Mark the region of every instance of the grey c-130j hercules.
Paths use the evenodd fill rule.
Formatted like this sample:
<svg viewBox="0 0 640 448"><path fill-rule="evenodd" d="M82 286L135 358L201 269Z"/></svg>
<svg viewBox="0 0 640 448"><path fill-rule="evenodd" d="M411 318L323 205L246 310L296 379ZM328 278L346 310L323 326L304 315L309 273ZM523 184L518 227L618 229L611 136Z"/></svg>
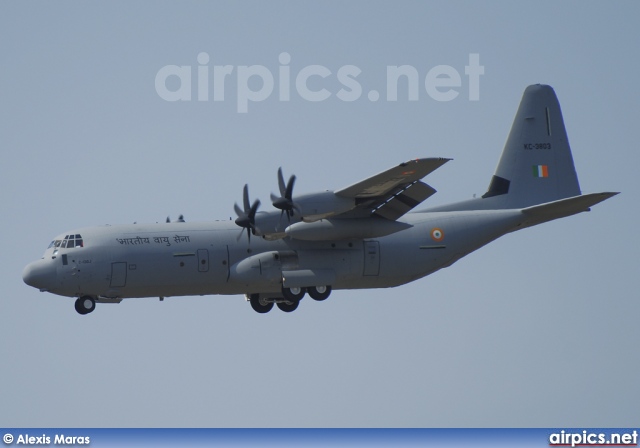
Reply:
<svg viewBox="0 0 640 448"><path fill-rule="evenodd" d="M278 171L279 195L271 195L274 211L258 212L260 201L250 202L248 188L244 186L242 207L235 205L237 220L196 223L179 221L156 224L89 227L66 232L53 240L41 259L26 265L23 274L24 283L46 292L76 298L75 307L79 314L89 314L97 303L118 303L126 298L222 294L227 295L244 294L254 310L262 314L270 311L275 303L282 311L292 312L306 294L316 300L325 300L333 290L395 287L416 280L451 265L459 259L507 233L585 211L592 206L617 194L612 192L581 194L559 104L553 89L545 85L532 85L525 90L496 171L485 194L479 198L409 213L415 207L434 194L436 190L420 180L450 160L445 158L427 158L412 160L341 189L301 195L293 195L295 175L285 183L282 171Z"/></svg>

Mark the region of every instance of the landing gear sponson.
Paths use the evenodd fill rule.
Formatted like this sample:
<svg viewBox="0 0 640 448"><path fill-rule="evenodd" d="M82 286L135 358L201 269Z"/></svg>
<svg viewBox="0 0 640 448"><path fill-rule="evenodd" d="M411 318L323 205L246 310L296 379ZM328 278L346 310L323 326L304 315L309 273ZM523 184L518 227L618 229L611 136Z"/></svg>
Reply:
<svg viewBox="0 0 640 448"><path fill-rule="evenodd" d="M285 312L291 312L297 309L302 298L308 293L311 298L317 301L322 301L328 298L332 290L330 285L324 286L316 286L303 288L299 287L294 287L290 288L282 287L282 297L270 298L264 297L260 294L249 294L246 296L252 307L256 312L263 314L272 310L274 302L279 309Z"/></svg>

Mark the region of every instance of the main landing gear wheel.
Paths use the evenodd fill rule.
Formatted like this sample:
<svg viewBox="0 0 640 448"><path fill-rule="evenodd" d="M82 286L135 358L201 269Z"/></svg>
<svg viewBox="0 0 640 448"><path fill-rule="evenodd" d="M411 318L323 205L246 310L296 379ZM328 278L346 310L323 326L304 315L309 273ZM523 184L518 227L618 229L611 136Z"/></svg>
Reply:
<svg viewBox="0 0 640 448"><path fill-rule="evenodd" d="M94 311L95 307L95 301L92 297L88 296L84 296L79 298L75 301L75 309L80 315L85 315Z"/></svg>
<svg viewBox="0 0 640 448"><path fill-rule="evenodd" d="M322 286L308 287L307 290L308 293L311 298L317 301L322 301L328 298L331 293L331 286L327 285L328 286Z"/></svg>
<svg viewBox="0 0 640 448"><path fill-rule="evenodd" d="M268 301L264 298L260 298L260 294L251 294L249 300L252 308L257 312L262 314L267 313L273 308L273 302Z"/></svg>
<svg viewBox="0 0 640 448"><path fill-rule="evenodd" d="M295 287L290 288L282 287L282 292L284 299L290 302L299 302L304 296L306 292L305 288Z"/></svg>
<svg viewBox="0 0 640 448"><path fill-rule="evenodd" d="M293 311L296 310L299 304L299 301L288 301L284 302L278 302L277 305L279 309L283 311L288 313Z"/></svg>

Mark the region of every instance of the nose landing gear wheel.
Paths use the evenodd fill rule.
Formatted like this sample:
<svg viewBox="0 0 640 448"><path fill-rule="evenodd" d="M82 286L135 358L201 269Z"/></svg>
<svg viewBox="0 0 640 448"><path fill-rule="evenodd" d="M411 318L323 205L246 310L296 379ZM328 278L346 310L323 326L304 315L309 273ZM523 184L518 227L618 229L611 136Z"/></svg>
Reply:
<svg viewBox="0 0 640 448"><path fill-rule="evenodd" d="M95 307L95 300L88 296L84 296L79 298L75 302L75 309L80 315L85 315L94 311Z"/></svg>
<svg viewBox="0 0 640 448"><path fill-rule="evenodd" d="M322 286L308 287L307 290L308 293L311 298L317 301L322 301L328 298L331 293L331 286L327 285L328 286Z"/></svg>
<svg viewBox="0 0 640 448"><path fill-rule="evenodd" d="M262 314L267 313L273 308L273 302L270 302L263 298L261 299L259 294L252 294L249 298L250 303L252 308L257 312Z"/></svg>

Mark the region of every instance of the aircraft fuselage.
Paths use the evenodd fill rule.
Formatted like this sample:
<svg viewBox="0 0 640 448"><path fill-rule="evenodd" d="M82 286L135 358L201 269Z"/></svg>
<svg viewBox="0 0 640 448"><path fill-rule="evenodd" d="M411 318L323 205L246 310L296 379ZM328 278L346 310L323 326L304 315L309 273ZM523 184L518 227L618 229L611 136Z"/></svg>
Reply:
<svg viewBox="0 0 640 448"><path fill-rule="evenodd" d="M61 296L91 296L101 299L223 294L280 294L283 283L287 284L287 272L306 272L309 276L292 280L304 287L313 286L313 277L331 279L332 289L379 288L401 285L436 271L516 227L522 216L518 210L485 212L410 213L401 220L413 227L378 239L329 241L302 241L289 238L272 241L254 237L249 244L244 237L238 240L238 227L230 221L89 227L75 230L68 233L83 235L83 247L61 248L50 247L41 259L25 267L25 278L32 276L33 286ZM56 240L64 239L65 235L59 235Z"/></svg>

